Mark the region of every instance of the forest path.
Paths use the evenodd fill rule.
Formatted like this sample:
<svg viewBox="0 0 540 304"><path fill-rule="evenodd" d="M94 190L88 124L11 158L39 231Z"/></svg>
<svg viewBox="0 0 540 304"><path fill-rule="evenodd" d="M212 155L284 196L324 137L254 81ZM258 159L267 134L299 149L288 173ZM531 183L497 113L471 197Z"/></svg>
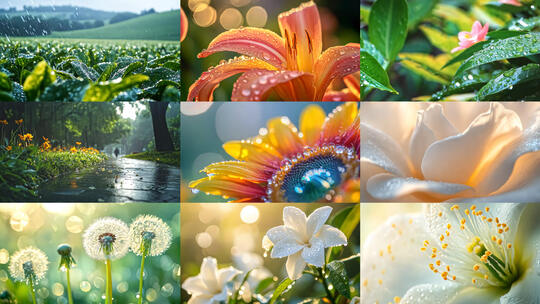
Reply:
<svg viewBox="0 0 540 304"><path fill-rule="evenodd" d="M112 156L107 160L93 168L86 169L67 175L56 178L40 186L38 190L39 194L39 201L48 202L165 202L180 202L180 169L169 165L147 161Z"/></svg>

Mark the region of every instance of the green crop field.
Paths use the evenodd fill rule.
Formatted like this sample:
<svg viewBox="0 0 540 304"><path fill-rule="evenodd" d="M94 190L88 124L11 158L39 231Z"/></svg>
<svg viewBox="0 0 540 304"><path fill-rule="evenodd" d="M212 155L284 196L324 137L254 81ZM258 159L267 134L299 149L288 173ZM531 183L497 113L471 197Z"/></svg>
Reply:
<svg viewBox="0 0 540 304"><path fill-rule="evenodd" d="M9 38L0 40L0 101L132 101L139 100L180 101L180 47L179 42L170 41L166 42L159 41L70 39L33 38Z"/></svg>
<svg viewBox="0 0 540 304"><path fill-rule="evenodd" d="M76 38L99 39L132 39L155 40L169 40L180 41L180 11L176 10L167 12L152 14L134 18L129 20L97 28L91 29L73 31L59 32L55 32L47 37L58 38Z"/></svg>

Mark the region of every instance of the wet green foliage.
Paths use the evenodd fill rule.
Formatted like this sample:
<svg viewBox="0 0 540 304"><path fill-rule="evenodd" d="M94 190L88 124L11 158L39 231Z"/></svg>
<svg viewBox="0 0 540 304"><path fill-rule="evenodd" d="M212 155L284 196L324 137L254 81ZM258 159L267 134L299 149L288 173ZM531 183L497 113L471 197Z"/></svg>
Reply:
<svg viewBox="0 0 540 304"><path fill-rule="evenodd" d="M180 151L172 152L163 152L149 151L147 152L137 153L124 156L124 157L129 158L135 159L152 161L162 163L178 167L180 166L179 158L180 159Z"/></svg>
<svg viewBox="0 0 540 304"><path fill-rule="evenodd" d="M153 100L180 101L180 47L178 43L168 42L140 42L119 41L114 43L86 40L17 39L13 40L0 39L0 100L5 101L122 101Z"/></svg>
<svg viewBox="0 0 540 304"><path fill-rule="evenodd" d="M369 0L362 7L362 22L365 27L361 32L362 76L361 92L363 100L537 100L539 93L536 85L540 76L540 72L537 66L540 62L540 10L537 4L526 0L520 0L521 6L504 4L497 1L489 2L480 0L457 4L453 1L445 0L406 0L406 5L399 5L397 1L393 6L384 5L385 9L380 8L389 0ZM475 20L484 25L489 22L489 30L484 41L477 41L466 49L452 52L459 44L458 33L470 31ZM398 22L408 16L409 20L408 25ZM400 43L404 33L406 37L405 44ZM395 61L393 55L397 49L399 53ZM382 75L383 70L388 77Z"/></svg>

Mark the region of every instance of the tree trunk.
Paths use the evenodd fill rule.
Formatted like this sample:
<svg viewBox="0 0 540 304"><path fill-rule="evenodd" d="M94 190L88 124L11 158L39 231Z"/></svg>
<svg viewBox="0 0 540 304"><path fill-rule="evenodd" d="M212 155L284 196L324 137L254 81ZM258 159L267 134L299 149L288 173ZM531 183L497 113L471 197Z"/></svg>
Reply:
<svg viewBox="0 0 540 304"><path fill-rule="evenodd" d="M155 143L155 147L158 152L173 151L174 149L173 143L170 135L166 120L166 112L168 108L168 102L151 102L149 103L152 120L154 135Z"/></svg>

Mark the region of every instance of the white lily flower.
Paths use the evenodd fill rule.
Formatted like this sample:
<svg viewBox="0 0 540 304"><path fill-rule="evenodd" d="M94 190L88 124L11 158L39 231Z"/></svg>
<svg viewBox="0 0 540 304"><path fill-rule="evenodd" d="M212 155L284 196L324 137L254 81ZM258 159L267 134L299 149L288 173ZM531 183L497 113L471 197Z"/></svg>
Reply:
<svg viewBox="0 0 540 304"><path fill-rule="evenodd" d="M347 238L339 229L325 224L330 215L332 208L327 206L316 209L308 218L303 211L295 207L288 206L283 209L283 217L284 225L274 227L267 231L266 238L263 238L263 244L267 249L271 241L273 245L271 253L271 258L279 258L288 257L286 267L289 278L293 280L300 278L307 263L319 267L323 267L325 260L324 248L347 245Z"/></svg>
<svg viewBox="0 0 540 304"><path fill-rule="evenodd" d="M419 201L436 202L441 201L464 202L540 202L540 139L540 103L401 103L371 103L362 105L361 140L361 198L366 202L387 201Z"/></svg>
<svg viewBox="0 0 540 304"><path fill-rule="evenodd" d="M467 303L484 304L500 303L504 304L539 303L540 295L540 249L540 224L537 219L540 212L540 204L513 204L507 203L477 206L468 204L454 205L446 203L427 205L424 214L408 214L392 216L382 225L369 234L362 249L360 303L443 304L463 304Z"/></svg>
<svg viewBox="0 0 540 304"><path fill-rule="evenodd" d="M187 304L216 304L222 301L226 301L229 295L229 291L226 285L232 278L241 272L233 267L229 267L218 270L216 258L211 257L205 257L201 265L200 274L194 277L189 277L183 282L182 286L191 296Z"/></svg>

